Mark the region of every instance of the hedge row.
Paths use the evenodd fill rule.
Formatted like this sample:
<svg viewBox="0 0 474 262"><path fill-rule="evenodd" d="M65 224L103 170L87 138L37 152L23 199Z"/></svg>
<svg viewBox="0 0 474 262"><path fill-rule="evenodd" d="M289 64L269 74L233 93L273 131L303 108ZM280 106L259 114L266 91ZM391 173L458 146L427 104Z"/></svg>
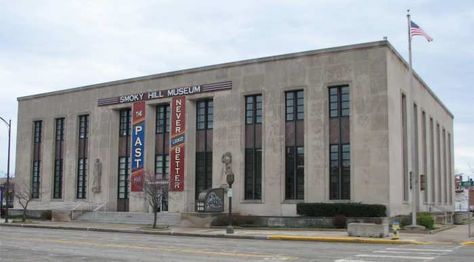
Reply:
<svg viewBox="0 0 474 262"><path fill-rule="evenodd" d="M342 215L348 217L386 217L386 207L383 205L372 204L350 203L297 203L297 213L300 215L315 217L333 217L337 215Z"/></svg>

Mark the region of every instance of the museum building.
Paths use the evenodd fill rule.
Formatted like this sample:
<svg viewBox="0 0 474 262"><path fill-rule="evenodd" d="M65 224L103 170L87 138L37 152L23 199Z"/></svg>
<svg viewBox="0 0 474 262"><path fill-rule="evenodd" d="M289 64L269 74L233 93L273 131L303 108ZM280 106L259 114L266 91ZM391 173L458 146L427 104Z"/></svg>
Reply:
<svg viewBox="0 0 474 262"><path fill-rule="evenodd" d="M407 63L387 40L367 43L266 57L158 74L33 95L19 98L16 162L16 179L26 185L34 199L30 205L30 209L68 209L80 206L103 206L110 211L150 212L144 188L146 174L155 174L163 186L161 212L195 212L199 193L212 188L227 187L223 155L228 151L232 158L231 169L235 177L232 193L233 210L239 214L270 216L296 216L296 204L303 202L357 202L386 205L390 216L410 213L412 200L416 199L418 210L453 210L454 179L453 154L453 115L420 77L414 72L413 88L409 88L410 76ZM410 178L417 176L419 182L416 187L411 186Z"/></svg>

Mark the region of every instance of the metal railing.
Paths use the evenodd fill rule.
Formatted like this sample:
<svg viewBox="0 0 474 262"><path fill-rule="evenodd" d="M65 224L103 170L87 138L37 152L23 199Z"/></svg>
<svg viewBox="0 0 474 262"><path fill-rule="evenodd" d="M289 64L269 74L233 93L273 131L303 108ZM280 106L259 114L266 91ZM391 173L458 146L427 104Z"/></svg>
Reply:
<svg viewBox="0 0 474 262"><path fill-rule="evenodd" d="M92 210L95 212L99 211L105 207L106 208L102 211L106 212L107 210L107 205L106 207L107 202L101 202L103 203L98 203L97 207L96 207Z"/></svg>
<svg viewBox="0 0 474 262"><path fill-rule="evenodd" d="M79 202L75 207L71 209L71 220L73 220L79 217L85 213L88 212L94 212L98 211L103 208L106 207L107 202L98 202L100 203L92 202Z"/></svg>
<svg viewBox="0 0 474 262"><path fill-rule="evenodd" d="M443 217L444 221L444 224L453 224L454 218L453 220L454 212L455 211L439 206L436 205L432 203L430 204L429 205L429 211L433 213L433 209L435 209L441 213L445 214L444 215Z"/></svg>

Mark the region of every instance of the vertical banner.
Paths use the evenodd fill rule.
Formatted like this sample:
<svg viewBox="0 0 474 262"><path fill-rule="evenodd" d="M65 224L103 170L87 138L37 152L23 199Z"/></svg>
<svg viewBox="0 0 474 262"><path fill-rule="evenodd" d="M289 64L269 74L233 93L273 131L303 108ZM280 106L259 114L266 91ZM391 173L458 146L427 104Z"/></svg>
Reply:
<svg viewBox="0 0 474 262"><path fill-rule="evenodd" d="M131 135L132 143L131 151L132 156L131 161L132 161L131 166L132 171L131 178L131 192L143 192L144 174L144 154L145 132L145 101L133 103L132 110L132 137Z"/></svg>
<svg viewBox="0 0 474 262"><path fill-rule="evenodd" d="M186 101L185 96L178 96L172 98L171 113L172 111L171 120L171 128L170 151L170 179L169 184L170 186L169 191L180 192L184 191L184 174L185 152L185 103Z"/></svg>

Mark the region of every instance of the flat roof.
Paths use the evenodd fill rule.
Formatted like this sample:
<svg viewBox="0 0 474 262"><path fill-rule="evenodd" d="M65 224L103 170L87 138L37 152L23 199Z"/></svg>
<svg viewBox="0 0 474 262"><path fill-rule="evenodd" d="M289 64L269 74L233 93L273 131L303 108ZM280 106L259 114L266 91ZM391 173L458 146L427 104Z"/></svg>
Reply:
<svg viewBox="0 0 474 262"><path fill-rule="evenodd" d="M384 46L387 46L400 60L408 69L408 64L404 59L390 43L388 40L382 40L378 41L356 44L306 51L279 55L244 60L217 64L193 68L155 74L119 80L95 84L72 88L25 96L16 98L18 101L22 101L37 98L83 91L95 89L110 86L126 84L136 82L161 78L205 71L223 68L234 67L244 65L289 59L320 54L346 51ZM452 118L455 118L449 110L435 94L415 71L413 71L415 77Z"/></svg>

